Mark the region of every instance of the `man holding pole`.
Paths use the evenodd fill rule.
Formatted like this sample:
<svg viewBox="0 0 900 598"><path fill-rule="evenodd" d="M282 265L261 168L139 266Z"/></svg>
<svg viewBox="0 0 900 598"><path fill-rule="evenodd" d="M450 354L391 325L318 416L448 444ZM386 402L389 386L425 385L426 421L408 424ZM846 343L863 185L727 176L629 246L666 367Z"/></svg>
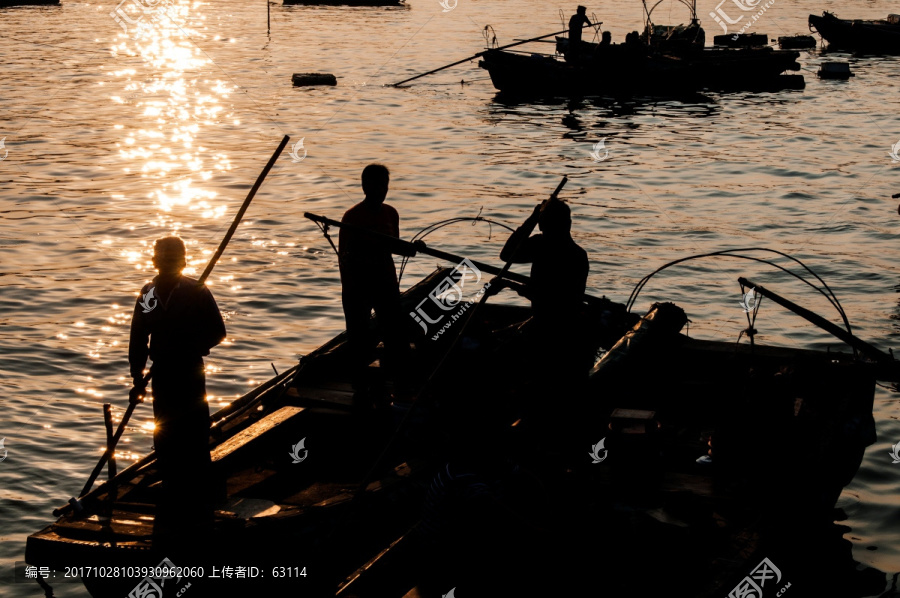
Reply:
<svg viewBox="0 0 900 598"><path fill-rule="evenodd" d="M583 27L592 25L586 15L586 6L578 6L575 14L570 19L568 23L568 43L564 54L567 62L573 62L578 60L584 52L584 46L588 46L582 40L582 33Z"/></svg>
<svg viewBox="0 0 900 598"><path fill-rule="evenodd" d="M358 230L342 227L339 236L339 256L342 287L342 301L352 365L352 380L358 403L362 401L366 388L365 371L371 360L371 351L376 342L369 328L371 313L375 311L390 367L396 378L404 378L400 370L409 355L409 344L403 331L404 327L399 305L399 285L391 249L375 241ZM382 164L370 164L362 172L361 180L365 199L352 207L344 214L341 223L399 239L399 215L395 208L385 203L390 177L388 169ZM357 404L362 407L368 406L369 399L365 399L364 404Z"/></svg>
<svg viewBox="0 0 900 598"><path fill-rule="evenodd" d="M577 46L582 42L582 31L583 27L592 25L586 15L586 7L579 5L576 10L576 14L572 15L568 23L568 37L571 48L577 50Z"/></svg>
<svg viewBox="0 0 900 598"><path fill-rule="evenodd" d="M583 303L589 267L588 255L571 237L571 214L567 204L554 198L536 206L531 216L510 236L500 254L501 261L532 264L530 281L527 286L517 288L519 293L532 301L532 317L522 329L526 347L524 362L527 374L533 378L524 409L526 415L543 428L551 442L560 440L572 431L568 429L571 422L577 422L579 410L583 405L579 402L592 360L584 334ZM542 233L530 236L535 226L539 226ZM553 402L553 408L546 409L547 400ZM512 282L503 284L516 287Z"/></svg>
<svg viewBox="0 0 900 598"><path fill-rule="evenodd" d="M205 378L203 357L226 337L224 322L212 294L206 286L181 274L186 264L184 243L179 237L167 237L155 241L153 263L160 274L142 288L133 313L129 347L130 371L135 384L129 396L132 402L141 401L147 383L143 373L148 357L152 360L154 427L154 446L162 482L162 492L157 507L154 533L165 543L172 542L174 530L203 532L212 524L212 505L215 500L209 449L209 409L206 399Z"/></svg>

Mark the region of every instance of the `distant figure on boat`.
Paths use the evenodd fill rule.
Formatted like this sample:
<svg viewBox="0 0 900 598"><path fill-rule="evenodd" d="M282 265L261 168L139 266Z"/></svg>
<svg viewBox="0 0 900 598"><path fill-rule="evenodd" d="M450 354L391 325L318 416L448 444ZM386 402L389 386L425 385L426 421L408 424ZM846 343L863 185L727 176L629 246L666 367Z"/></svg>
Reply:
<svg viewBox="0 0 900 598"><path fill-rule="evenodd" d="M568 33L570 48L575 49L579 45L582 40L582 31L583 27L592 25L586 15L586 7L578 5L576 14L572 15L568 23Z"/></svg>
<svg viewBox="0 0 900 598"><path fill-rule="evenodd" d="M396 376L409 352L409 345L405 335L399 300L399 285L394 262L390 249L355 231L342 227L339 236L339 255L342 286L342 301L352 365L352 381L358 400L366 385L365 372L373 357L372 352L377 342L369 327L371 312L375 312L387 354L388 366ZM389 169L382 164L369 164L362 172L362 187L366 199L352 207L343 215L342 223L359 227L399 239L399 216L397 210L385 203L390 179Z"/></svg>
<svg viewBox="0 0 900 598"><path fill-rule="evenodd" d="M153 439L162 485L155 523L154 533L161 544L183 546L183 540L209 528L212 522L212 505L224 489L213 482L209 446L209 409L206 399L204 356L227 337L224 322L210 290L193 279L181 275L186 263L184 242L179 237L167 237L155 241L153 263L160 274L142 288L133 312L128 355L133 386L130 396L132 402L140 401L145 389L143 371L149 357L152 361L153 406L155 423Z"/></svg>
<svg viewBox="0 0 900 598"><path fill-rule="evenodd" d="M600 40L600 48L607 48L612 45L612 34L608 31L604 31L602 36Z"/></svg>
<svg viewBox="0 0 900 598"><path fill-rule="evenodd" d="M640 34L636 31L632 31L626 35L625 42L626 47L633 48L637 48L641 47L642 43L640 38Z"/></svg>
<svg viewBox="0 0 900 598"><path fill-rule="evenodd" d="M607 48L612 44L612 39L611 32L607 31L602 32L602 36L600 44L600 48Z"/></svg>

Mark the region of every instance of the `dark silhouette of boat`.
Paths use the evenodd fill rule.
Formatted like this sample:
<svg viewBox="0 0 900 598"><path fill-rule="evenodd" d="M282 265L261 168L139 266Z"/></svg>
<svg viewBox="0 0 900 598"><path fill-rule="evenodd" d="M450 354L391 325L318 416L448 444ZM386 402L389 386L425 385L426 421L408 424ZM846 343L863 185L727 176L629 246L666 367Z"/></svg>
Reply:
<svg viewBox="0 0 900 598"><path fill-rule="evenodd" d="M642 34L631 33L623 44L602 44L582 42L573 51L567 38L557 38L557 55L537 54L488 49L482 56L478 65L488 71L495 87L502 92L535 96L651 93L671 93L707 90L765 90L804 87L802 75L783 75L787 71L799 71L798 52L764 47L705 47L705 34L696 15L696 3L687 5L691 10L691 24L672 26L654 24L651 20L652 9L646 11L645 26ZM760 36L744 35L751 41Z"/></svg>
<svg viewBox="0 0 900 598"><path fill-rule="evenodd" d="M886 20L839 19L832 13L826 11L820 16L810 14L808 19L810 30L822 36L829 44L829 49L874 54L900 54L900 15L890 14Z"/></svg>
<svg viewBox="0 0 900 598"><path fill-rule="evenodd" d="M286 6L303 5L343 6L369 7L386 6L406 6L405 0L284 0L282 4Z"/></svg>
<svg viewBox="0 0 900 598"><path fill-rule="evenodd" d="M798 52L775 50L771 48L709 48L693 54L676 54L654 53L613 43L593 60L577 64L568 63L555 56L531 55L495 50L485 51L478 65L487 70L496 89L505 93L540 96L575 95L625 95L633 93L667 94L705 90L770 90L803 88L805 84L802 75L784 75L785 70L799 70Z"/></svg>
<svg viewBox="0 0 900 598"><path fill-rule="evenodd" d="M22 6L60 6L60 0L0 0L0 8L4 8Z"/></svg>
<svg viewBox="0 0 900 598"><path fill-rule="evenodd" d="M413 369L423 381L452 347L409 427L397 426L411 406L389 397L392 382L380 367L381 345L371 357L369 400L383 406L361 412L349 380L345 332L213 416L212 458L228 489L228 500L219 506L206 553L192 562L178 562L154 548L152 532L159 477L152 452L58 513L59 520L27 538L26 562L57 569L89 567L83 582L94 597L125 596L141 580L141 567L206 565L205 578L166 579L176 590L188 583L207 588L190 591L199 596L250 590L255 594L399 598L417 586L422 596L441 596L456 585L465 596L580 595L683 596L721 598L765 559L779 567L778 586L810 584L823 577L839 588L837 566L821 577L820 567L834 559L824 548L836 498L857 472L866 446L874 442L873 397L875 379L896 379L896 361L873 350L868 361L847 353L699 340L682 333L687 315L674 304L654 304L642 319L603 297L585 302L581 330L595 348L609 349L591 370L586 403L570 433L577 449L561 469L547 454L565 453L518 416L515 405L532 383L515 330L531 316L529 308L488 301L456 344L452 329L442 337L408 319L416 348ZM403 293L403 309L412 313L446 281L451 269L441 268ZM212 566L256 566L266 574L252 581L209 578ZM564 398L547 396L540 410L549 416L559 411ZM801 559L796 551L798 541L810 543ZM475 261L483 273L500 271ZM400 429L398 441L377 457ZM855 347L870 347L850 335Z"/></svg>

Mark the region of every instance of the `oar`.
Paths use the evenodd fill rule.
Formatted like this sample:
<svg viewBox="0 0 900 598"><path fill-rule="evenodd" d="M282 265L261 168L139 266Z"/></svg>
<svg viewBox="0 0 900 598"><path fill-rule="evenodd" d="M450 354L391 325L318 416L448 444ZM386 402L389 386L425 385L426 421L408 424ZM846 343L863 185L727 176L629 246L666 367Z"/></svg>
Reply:
<svg viewBox="0 0 900 598"><path fill-rule="evenodd" d="M228 231L198 281L198 285L203 285L232 237L249 205L262 183L287 144L290 136L285 135L278 147L255 182L234 219ZM115 447L123 433L126 425L135 409L137 402L131 401L110 443L92 472L81 492L79 497L84 497L89 491L107 461L113 455ZM144 386L148 383L152 375L152 370L143 378ZM80 498L73 501L80 502Z"/></svg>
<svg viewBox="0 0 900 598"><path fill-rule="evenodd" d="M404 84L419 78L424 77L463 63L484 55L489 51L494 50L500 50L544 39L553 36L568 32L568 28L560 31L544 35L519 41L492 49L483 51L463 59L412 77L391 85L397 87Z"/></svg>

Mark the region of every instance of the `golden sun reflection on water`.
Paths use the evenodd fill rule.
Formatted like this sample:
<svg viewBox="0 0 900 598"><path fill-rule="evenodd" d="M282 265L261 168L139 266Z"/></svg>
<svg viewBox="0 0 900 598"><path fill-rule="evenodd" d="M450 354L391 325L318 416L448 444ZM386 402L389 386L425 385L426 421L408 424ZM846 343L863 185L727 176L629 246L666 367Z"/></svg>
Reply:
<svg viewBox="0 0 900 598"><path fill-rule="evenodd" d="M201 4L183 0L160 4L140 17L138 25L121 33L111 50L114 58L139 59L139 64L114 71L113 76L121 81L122 94L111 96L112 101L123 106L126 120L115 125L122 135L117 145L124 173L155 181L146 197L152 201L156 213L150 216L150 225L176 234L185 227L179 220L221 219L228 207L217 200L217 193L203 185L217 172L231 170L231 161L225 152L204 146L199 142L205 128L233 118L222 102L230 96L232 89L225 81L202 78L196 74L208 68L211 61L191 40L206 38L199 30L188 28L188 23L202 22L203 18L195 9ZM145 243L140 255L149 257L150 244ZM148 259L137 268L153 270ZM126 259L137 263L135 252L128 252ZM202 260L190 260L188 265L195 266ZM197 269L190 268L184 272L189 275Z"/></svg>

